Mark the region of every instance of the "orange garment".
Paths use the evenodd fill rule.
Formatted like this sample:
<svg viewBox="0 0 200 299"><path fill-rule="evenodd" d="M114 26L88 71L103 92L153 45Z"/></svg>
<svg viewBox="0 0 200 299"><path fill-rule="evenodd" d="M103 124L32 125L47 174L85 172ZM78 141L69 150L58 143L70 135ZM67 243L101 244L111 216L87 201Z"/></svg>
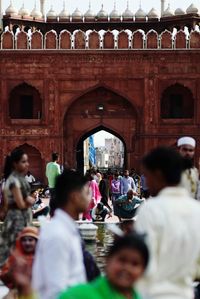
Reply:
<svg viewBox="0 0 200 299"><path fill-rule="evenodd" d="M9 289L13 289L15 287L14 282L12 277L12 273L16 263L16 260L20 259L24 260L27 266L27 269L31 270L30 271L30 276L31 274L34 255L35 254L29 254L25 253L22 247L21 241L22 237L26 236L30 236L36 238L34 239L38 239L38 229L34 227L25 227L19 234L19 235L16 241L15 248L11 253L11 254L4 265L0 271L0 278L3 282Z"/></svg>

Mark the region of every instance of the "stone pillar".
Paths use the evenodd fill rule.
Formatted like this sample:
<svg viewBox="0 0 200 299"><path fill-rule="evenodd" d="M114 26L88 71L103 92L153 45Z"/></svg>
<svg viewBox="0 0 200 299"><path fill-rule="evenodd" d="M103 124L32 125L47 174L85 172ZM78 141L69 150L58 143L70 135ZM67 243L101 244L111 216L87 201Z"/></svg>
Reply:
<svg viewBox="0 0 200 299"><path fill-rule="evenodd" d="M40 0L40 10L44 19L45 16L45 1L47 0Z"/></svg>
<svg viewBox="0 0 200 299"><path fill-rule="evenodd" d="M161 17L162 17L164 10L165 12L166 6L166 0L161 0Z"/></svg>

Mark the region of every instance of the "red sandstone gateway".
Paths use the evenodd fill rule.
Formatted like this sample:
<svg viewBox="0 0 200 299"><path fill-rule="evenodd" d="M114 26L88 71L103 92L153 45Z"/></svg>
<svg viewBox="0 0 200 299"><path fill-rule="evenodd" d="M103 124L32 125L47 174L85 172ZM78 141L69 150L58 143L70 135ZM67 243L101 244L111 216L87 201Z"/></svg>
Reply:
<svg viewBox="0 0 200 299"><path fill-rule="evenodd" d="M154 9L146 16L142 10L137 11L135 19L128 6L122 16L114 13L108 17L103 8L95 18L91 13L84 16L77 12L70 16L64 13L57 17L54 12L49 12L46 23L39 12L35 10L32 16L17 15L10 6L3 18L3 29L1 33L0 62L1 77L0 98L0 134L1 138L0 165L2 165L6 154L18 146L22 146L29 155L32 173L40 179L44 179L44 168L53 151L60 152L61 164L72 167L83 168L83 140L91 134L103 129L114 134L124 142L126 149L126 168L138 167L141 156L151 148L161 144L174 145L178 136L185 135L194 136L198 144L200 140L199 124L200 118L200 32L194 30L200 21L198 9L191 5L185 14L178 9L175 14L168 8L162 7L162 16L160 20ZM189 34L184 33L184 26L188 26ZM200 154L200 146L197 146L197 158ZM117 34L112 34L114 29L118 30ZM101 29L106 30L101 34ZM88 34L89 29L93 30Z"/></svg>

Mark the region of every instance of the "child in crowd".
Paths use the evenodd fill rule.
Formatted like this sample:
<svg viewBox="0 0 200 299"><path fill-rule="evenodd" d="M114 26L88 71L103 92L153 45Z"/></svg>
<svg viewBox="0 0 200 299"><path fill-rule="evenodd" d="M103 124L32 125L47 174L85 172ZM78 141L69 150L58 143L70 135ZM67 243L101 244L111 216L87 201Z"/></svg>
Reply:
<svg viewBox="0 0 200 299"><path fill-rule="evenodd" d="M39 194L38 190L32 190L31 195L35 200L35 202L33 206L32 205L33 218L36 219L40 216L47 216L49 212L49 207L46 205L45 204L39 196Z"/></svg>
<svg viewBox="0 0 200 299"><path fill-rule="evenodd" d="M99 221L104 222L107 215L110 217L108 218L112 217L112 215L108 208L107 207L102 204L104 203L98 203L97 206L95 206L92 210L91 214L93 222L94 221Z"/></svg>
<svg viewBox="0 0 200 299"><path fill-rule="evenodd" d="M17 295L18 292L13 275L16 263L16 262L20 260L22 262L26 263L27 269L26 275L30 276L31 278L32 266L35 252L37 240L38 240L38 232L37 228L33 227L25 227L19 235L16 241L15 249L13 250L11 254L2 268L0 272L0 278L3 282L5 286L7 286L10 290L9 292L4 299L9 298L9 299L14 298L18 298Z"/></svg>
<svg viewBox="0 0 200 299"><path fill-rule="evenodd" d="M91 283L77 286L70 289L60 295L59 299L106 299L110 298L115 299L141 299L140 295L136 291L133 287L135 283L143 274L147 266L149 257L148 250L141 236L134 234L129 234L116 240L110 250L107 257L106 270L105 268L106 275L105 277L101 277L97 279Z"/></svg>

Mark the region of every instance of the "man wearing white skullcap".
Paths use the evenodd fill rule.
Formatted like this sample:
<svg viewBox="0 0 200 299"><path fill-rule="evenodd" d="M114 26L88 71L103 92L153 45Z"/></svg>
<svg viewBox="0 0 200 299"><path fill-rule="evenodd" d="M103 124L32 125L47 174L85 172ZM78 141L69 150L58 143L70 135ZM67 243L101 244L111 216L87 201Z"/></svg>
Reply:
<svg viewBox="0 0 200 299"><path fill-rule="evenodd" d="M182 138L178 139L177 144L180 153L183 158L184 162L184 171L182 175L181 184L182 186L186 188L192 197L196 199L197 198L197 194L199 181L199 174L198 169L194 167L194 159L196 143L195 139L191 137L180 137Z"/></svg>

